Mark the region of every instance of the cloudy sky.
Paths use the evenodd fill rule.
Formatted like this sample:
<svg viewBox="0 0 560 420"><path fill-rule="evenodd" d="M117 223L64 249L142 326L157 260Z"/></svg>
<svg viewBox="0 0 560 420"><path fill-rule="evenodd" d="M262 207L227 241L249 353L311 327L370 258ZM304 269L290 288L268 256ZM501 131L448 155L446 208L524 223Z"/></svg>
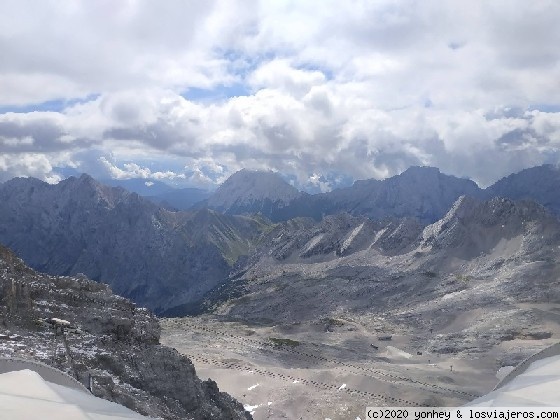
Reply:
<svg viewBox="0 0 560 420"><path fill-rule="evenodd" d="M383 178L400 173L411 165L437 166L445 173L469 177L483 186L524 167L560 162L560 4L557 0L457 0L281 1L189 0L143 1L139 0L53 1L0 0L0 182L15 176L34 176L53 183L73 173L87 172L98 178L152 178L180 185L211 187L241 168L270 169L288 175L299 187L319 191L346 184L354 179Z"/></svg>

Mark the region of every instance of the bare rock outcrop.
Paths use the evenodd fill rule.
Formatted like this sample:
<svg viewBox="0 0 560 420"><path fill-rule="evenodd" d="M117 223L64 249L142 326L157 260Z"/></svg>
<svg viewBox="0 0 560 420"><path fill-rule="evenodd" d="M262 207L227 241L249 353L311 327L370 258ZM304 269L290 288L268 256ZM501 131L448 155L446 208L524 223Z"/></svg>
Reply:
<svg viewBox="0 0 560 420"><path fill-rule="evenodd" d="M227 394L220 392L215 382L199 380L192 362L175 350L159 345L160 327L157 318L147 309L139 308L128 300L113 294L108 286L91 281L83 276L73 277L48 276L31 270L7 248L0 246L0 328L5 336L13 339L0 341L0 353L4 356L14 356L41 361L67 372L92 390L94 395L122 404L144 415L169 419L247 419L251 418L242 405ZM60 329L55 331L47 321L54 318L68 322L63 341Z"/></svg>

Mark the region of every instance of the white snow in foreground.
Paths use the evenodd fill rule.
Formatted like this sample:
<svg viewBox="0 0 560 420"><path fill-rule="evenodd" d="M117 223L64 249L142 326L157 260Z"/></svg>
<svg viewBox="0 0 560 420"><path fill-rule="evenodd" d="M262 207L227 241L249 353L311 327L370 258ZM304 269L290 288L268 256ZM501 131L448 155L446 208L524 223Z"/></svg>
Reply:
<svg viewBox="0 0 560 420"><path fill-rule="evenodd" d="M253 415L255 410L260 406L258 405L256 405L252 406L248 404L247 404L243 406L245 408L243 409L247 411L252 415Z"/></svg>
<svg viewBox="0 0 560 420"><path fill-rule="evenodd" d="M508 382L501 385L495 390L466 404L466 406L481 407L499 407L558 406L558 389L560 389L560 355L556 355L538 360L532 362L526 370L516 376Z"/></svg>
<svg viewBox="0 0 560 420"><path fill-rule="evenodd" d="M48 382L35 371L28 369L8 372L0 375L0 413L10 413L9 418L28 419L44 418L61 420L90 419L144 419L147 418L121 405L95 397L84 390L73 389L65 386Z"/></svg>
<svg viewBox="0 0 560 420"><path fill-rule="evenodd" d="M257 384L253 385L246 389L249 391L253 390L254 389L260 385L258 382Z"/></svg>
<svg viewBox="0 0 560 420"><path fill-rule="evenodd" d="M347 387L347 384L343 384L337 389L341 390Z"/></svg>
<svg viewBox="0 0 560 420"><path fill-rule="evenodd" d="M268 406L272 405L272 402L269 401L267 404Z"/></svg>
<svg viewBox="0 0 560 420"><path fill-rule="evenodd" d="M295 380L294 379L293 384L296 384L300 382L301 381Z"/></svg>

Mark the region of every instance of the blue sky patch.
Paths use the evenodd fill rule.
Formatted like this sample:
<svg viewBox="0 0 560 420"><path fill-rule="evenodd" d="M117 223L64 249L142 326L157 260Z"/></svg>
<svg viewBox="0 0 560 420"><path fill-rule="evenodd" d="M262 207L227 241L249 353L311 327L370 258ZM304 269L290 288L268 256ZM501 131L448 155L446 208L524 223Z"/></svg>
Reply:
<svg viewBox="0 0 560 420"><path fill-rule="evenodd" d="M98 94L93 94L83 98L61 99L56 99L35 104L17 105L10 105L0 106L0 114L11 112L18 113L41 112L61 112L67 108L77 104L90 102L96 99L101 95Z"/></svg>

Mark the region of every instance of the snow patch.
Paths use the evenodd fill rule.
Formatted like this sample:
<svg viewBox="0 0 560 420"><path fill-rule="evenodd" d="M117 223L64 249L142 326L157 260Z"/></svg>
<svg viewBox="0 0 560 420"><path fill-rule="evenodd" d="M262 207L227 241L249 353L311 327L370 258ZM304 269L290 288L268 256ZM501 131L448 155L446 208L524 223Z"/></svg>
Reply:
<svg viewBox="0 0 560 420"><path fill-rule="evenodd" d="M358 234L362 229L364 225L364 223L362 223L362 224L353 229L353 230L348 237L343 243L341 248L341 252L343 252L350 246L352 242Z"/></svg>
<svg viewBox="0 0 560 420"><path fill-rule="evenodd" d="M253 390L254 389L260 385L258 382L257 384L253 385L246 389L249 391Z"/></svg>
<svg viewBox="0 0 560 420"><path fill-rule="evenodd" d="M337 389L340 390L345 389L347 386L347 384L343 384Z"/></svg>
<svg viewBox="0 0 560 420"><path fill-rule="evenodd" d="M461 290L461 291L452 292L444 295L444 296L441 297L441 300L446 300L451 299L461 294L464 294L465 290Z"/></svg>
<svg viewBox="0 0 560 420"><path fill-rule="evenodd" d="M253 415L255 410L260 406L258 405L256 405L252 406L248 404L246 404L243 406L244 410L248 411L251 415Z"/></svg>
<svg viewBox="0 0 560 420"><path fill-rule="evenodd" d="M309 240L304 249L303 253L305 253L307 252L317 245L320 241L323 238L324 234L320 234L310 239L312 240Z"/></svg>
<svg viewBox="0 0 560 420"><path fill-rule="evenodd" d="M377 232L374 238L374 240L370 246L370 248L374 246L372 245L376 245L375 244L387 230L387 228L384 228Z"/></svg>

